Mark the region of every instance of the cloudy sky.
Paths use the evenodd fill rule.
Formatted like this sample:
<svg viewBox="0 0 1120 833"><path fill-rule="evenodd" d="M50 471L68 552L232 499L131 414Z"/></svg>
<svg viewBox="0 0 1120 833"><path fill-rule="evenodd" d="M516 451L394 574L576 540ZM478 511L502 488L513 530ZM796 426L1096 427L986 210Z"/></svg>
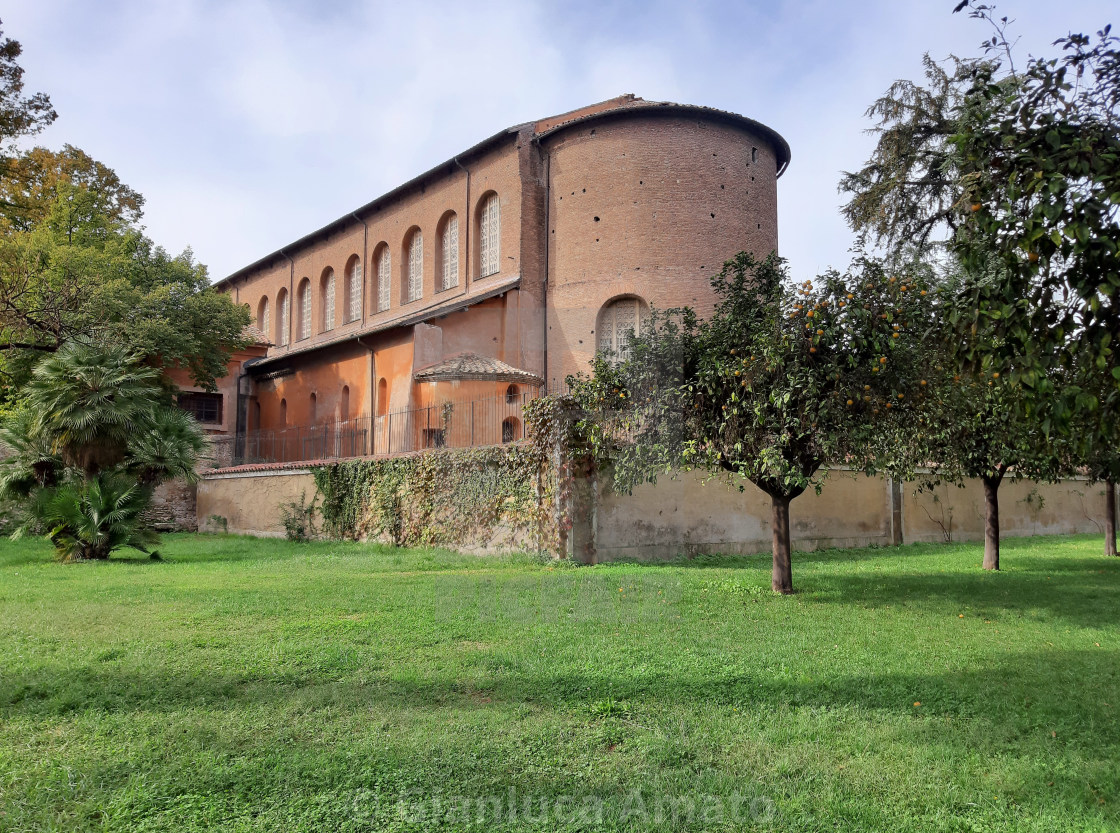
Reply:
<svg viewBox="0 0 1120 833"><path fill-rule="evenodd" d="M176 252L189 245L217 279L345 213L509 125L561 112L623 93L731 110L763 122L784 135L792 148L792 164L779 183L780 247L798 278L846 263L851 237L839 215L839 172L859 167L872 147L863 111L894 79L918 77L921 55L973 54L988 32L982 24L950 13L955 0L672 2L538 2L378 2L367 0L18 0L1 4L5 34L23 43L27 90L49 93L60 117L36 142L52 147L73 143L107 164L147 198L145 224L153 239ZM998 11L1015 19L1022 52L1038 52L1067 31L1093 32L1112 19L1114 0L1005 0Z"/></svg>

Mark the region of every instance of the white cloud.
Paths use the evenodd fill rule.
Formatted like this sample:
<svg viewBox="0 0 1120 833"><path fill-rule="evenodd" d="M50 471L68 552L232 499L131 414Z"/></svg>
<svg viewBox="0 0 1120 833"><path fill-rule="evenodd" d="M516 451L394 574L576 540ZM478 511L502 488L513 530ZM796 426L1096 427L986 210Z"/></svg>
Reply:
<svg viewBox="0 0 1120 833"><path fill-rule="evenodd" d="M732 110L767 123L790 140L794 161L779 185L781 248L799 277L846 262L851 237L838 213L838 172L859 166L872 145L861 113L895 78L918 76L920 54L973 53L985 30L940 2L907 4L873 0L857 5L815 0L781 4L759 3L583 0L573 3L503 0L467 4L419 0L413 2L206 0L86 3L81 0L38 0L4 12L5 34L23 42L28 88L50 92L61 117L39 140L47 145L76 144L113 167L148 198L146 221L153 238L172 249L190 244L219 277L333 219L507 126L627 92ZM1096 30L1113 10L1101 0L1072 4L1007 2L1026 50L1038 50L1068 30Z"/></svg>

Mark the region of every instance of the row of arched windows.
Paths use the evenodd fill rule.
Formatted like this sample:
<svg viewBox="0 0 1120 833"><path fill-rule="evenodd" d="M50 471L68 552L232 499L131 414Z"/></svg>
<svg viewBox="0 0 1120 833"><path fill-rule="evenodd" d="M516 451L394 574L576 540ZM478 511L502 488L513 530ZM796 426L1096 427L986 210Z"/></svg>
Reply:
<svg viewBox="0 0 1120 833"><path fill-rule="evenodd" d="M313 287L310 278L304 277L296 287L296 340L303 340L318 332L334 330L339 294L334 269L328 266L320 276L318 289L321 314L319 322L313 321ZM477 212L478 246L477 277L486 277L500 272L500 200L496 193L488 192L480 199ZM459 226L456 212L447 211L436 227L437 239L435 273L437 293L459 285ZM415 226L406 231L400 251L401 303L410 303L422 299L425 269L423 231ZM257 327L281 347L289 345L292 301L286 288L281 288L275 298L275 317L269 296L262 297L257 305ZM355 253L347 260L341 297L344 325L362 318L364 281L361 258ZM375 313L389 310L391 297L392 255L388 243L382 241L373 249L373 262L375 266Z"/></svg>

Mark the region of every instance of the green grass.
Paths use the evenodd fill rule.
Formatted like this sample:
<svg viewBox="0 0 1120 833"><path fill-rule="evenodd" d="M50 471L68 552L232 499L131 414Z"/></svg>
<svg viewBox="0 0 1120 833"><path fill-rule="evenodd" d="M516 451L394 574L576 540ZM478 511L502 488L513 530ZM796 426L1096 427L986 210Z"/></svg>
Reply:
<svg viewBox="0 0 1120 833"><path fill-rule="evenodd" d="M479 830L1100 831L1120 829L1120 562L1104 558L1099 537L1007 540L1000 574L983 574L977 545L937 545L796 554L794 597L770 594L768 557L576 568L520 558L479 558L438 551L391 551L365 545L260 541L236 537L169 536L160 562L122 557L103 564L58 565L40 542L0 543L0 830Z"/></svg>

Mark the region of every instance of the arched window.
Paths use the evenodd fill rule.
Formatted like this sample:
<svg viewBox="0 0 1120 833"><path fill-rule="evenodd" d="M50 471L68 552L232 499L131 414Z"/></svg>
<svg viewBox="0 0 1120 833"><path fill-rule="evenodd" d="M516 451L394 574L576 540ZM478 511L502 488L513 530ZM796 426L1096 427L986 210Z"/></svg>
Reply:
<svg viewBox="0 0 1120 833"><path fill-rule="evenodd" d="M267 297L263 297L259 302L257 314L257 328L264 334L265 338L271 340L272 336L270 332L270 314L269 301Z"/></svg>
<svg viewBox="0 0 1120 833"><path fill-rule="evenodd" d="M253 401L251 422L249 426L250 430L255 430L259 431L261 428L261 407L259 401Z"/></svg>
<svg viewBox="0 0 1120 833"><path fill-rule="evenodd" d="M389 393L386 378L381 378L378 383L377 396L377 416L383 416L388 413L389 401Z"/></svg>
<svg viewBox="0 0 1120 833"><path fill-rule="evenodd" d="M596 329L598 336L598 350L613 361L620 362L629 358L629 342L634 333L639 332L648 315L646 304L639 298L630 296L616 299L604 306L600 312Z"/></svg>
<svg viewBox="0 0 1120 833"><path fill-rule="evenodd" d="M321 280L322 318L321 331L328 331L333 330L335 323L336 280L334 270L329 267L323 273Z"/></svg>
<svg viewBox="0 0 1120 833"><path fill-rule="evenodd" d="M377 271L377 312L389 310L390 304L391 260L390 250L387 244L380 243L376 257Z"/></svg>
<svg viewBox="0 0 1120 833"><path fill-rule="evenodd" d="M298 290L299 314L299 323L297 333L297 340L307 339L311 335L312 315L312 292L309 278L304 277L300 283Z"/></svg>
<svg viewBox="0 0 1120 833"><path fill-rule="evenodd" d="M405 294L408 302L421 299L423 291L423 240L421 230L415 229L408 239L406 250L405 277Z"/></svg>
<svg viewBox="0 0 1120 833"><path fill-rule="evenodd" d="M349 387L344 385L340 394L339 409L339 419L346 422L349 418L350 406L350 392Z"/></svg>
<svg viewBox="0 0 1120 833"><path fill-rule="evenodd" d="M352 255L347 266L347 323L361 319L363 299L363 273L361 259L356 255Z"/></svg>
<svg viewBox="0 0 1120 833"><path fill-rule="evenodd" d="M281 289L278 294L277 303L276 342L281 346L286 346L289 344L290 332L290 300L289 295L286 289Z"/></svg>
<svg viewBox="0 0 1120 833"><path fill-rule="evenodd" d="M479 252L479 276L484 277L498 273L500 269L500 203L498 195L493 193L484 196L481 202L478 214L479 234L478 248Z"/></svg>
<svg viewBox="0 0 1120 833"><path fill-rule="evenodd" d="M309 423L313 425L317 423L317 396L314 392L310 394L309 401Z"/></svg>
<svg viewBox="0 0 1120 833"><path fill-rule="evenodd" d="M512 384L507 387L505 395L505 400L507 404L515 404L517 401L520 393L517 385Z"/></svg>
<svg viewBox="0 0 1120 833"><path fill-rule="evenodd" d="M520 439L520 427L519 420L513 417L508 417L502 421L502 442L507 443L515 441Z"/></svg>
<svg viewBox="0 0 1120 833"><path fill-rule="evenodd" d="M286 399L281 399L280 406L280 425L282 428L287 426L287 406Z"/></svg>
<svg viewBox="0 0 1120 833"><path fill-rule="evenodd" d="M450 211L442 221L439 237L439 261L440 290L446 290L458 285L459 279L459 244L457 215Z"/></svg>

